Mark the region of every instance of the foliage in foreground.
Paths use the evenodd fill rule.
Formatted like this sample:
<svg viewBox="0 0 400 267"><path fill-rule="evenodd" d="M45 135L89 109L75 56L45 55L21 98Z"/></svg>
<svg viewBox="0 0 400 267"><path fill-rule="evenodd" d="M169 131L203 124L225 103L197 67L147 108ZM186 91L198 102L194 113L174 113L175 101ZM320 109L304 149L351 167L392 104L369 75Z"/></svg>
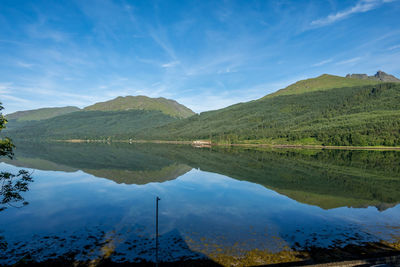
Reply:
<svg viewBox="0 0 400 267"><path fill-rule="evenodd" d="M24 170L20 170L18 174L14 174L7 172L0 172L0 211L6 210L7 206L20 207L29 204L24 199L20 193L29 191L28 184L33 181L32 177L28 172ZM0 156L6 156L12 159L14 146L9 138L0 139ZM5 128L7 121L0 112L0 131ZM0 102L0 111L3 109ZM0 246L5 244L0 242Z"/></svg>

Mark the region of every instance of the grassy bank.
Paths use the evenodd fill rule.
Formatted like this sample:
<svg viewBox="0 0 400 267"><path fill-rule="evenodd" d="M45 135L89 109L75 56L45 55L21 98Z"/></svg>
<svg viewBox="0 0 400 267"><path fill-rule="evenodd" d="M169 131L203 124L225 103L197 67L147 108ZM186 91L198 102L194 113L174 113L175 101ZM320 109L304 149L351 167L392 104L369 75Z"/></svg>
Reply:
<svg viewBox="0 0 400 267"><path fill-rule="evenodd" d="M278 148L309 149L328 149L351 150L386 150L384 151L393 150L400 150L400 146L337 146L314 144L285 143L278 143L274 142L266 143L259 142L258 140L254 140L254 142L233 143L219 142L211 142L211 146L226 146L249 147L259 147L274 148ZM192 145L196 141L185 141L177 140L173 141L163 140L111 140L103 139L105 140L75 139L68 140L54 140L58 142L77 143L111 143L109 142L118 143L142 143L165 144L179 144Z"/></svg>

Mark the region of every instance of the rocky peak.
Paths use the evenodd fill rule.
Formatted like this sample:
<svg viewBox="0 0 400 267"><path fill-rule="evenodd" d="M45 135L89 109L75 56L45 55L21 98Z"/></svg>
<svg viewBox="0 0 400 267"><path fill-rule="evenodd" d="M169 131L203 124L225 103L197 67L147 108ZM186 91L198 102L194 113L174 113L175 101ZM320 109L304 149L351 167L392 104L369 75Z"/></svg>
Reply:
<svg viewBox="0 0 400 267"><path fill-rule="evenodd" d="M385 82L400 82L400 79L399 79L392 75L386 73L380 70L373 76L369 76L366 74L348 74L344 77L349 78L358 79L369 80L373 80Z"/></svg>

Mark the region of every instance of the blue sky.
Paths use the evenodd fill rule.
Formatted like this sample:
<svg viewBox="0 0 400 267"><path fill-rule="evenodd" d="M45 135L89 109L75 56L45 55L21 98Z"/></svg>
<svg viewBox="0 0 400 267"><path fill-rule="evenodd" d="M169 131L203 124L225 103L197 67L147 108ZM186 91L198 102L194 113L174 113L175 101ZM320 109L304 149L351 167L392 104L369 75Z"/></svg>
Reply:
<svg viewBox="0 0 400 267"><path fill-rule="evenodd" d="M365 73L372 75L379 69L400 77L400 1L392 0L316 1L171 1L85 0L47 1L0 0L0 100L5 108L4 113L43 107L74 105L82 107L122 95L142 95L171 98L198 112L220 108L236 103L256 99L286 86L298 80L318 76L324 73L343 75L350 73Z"/></svg>

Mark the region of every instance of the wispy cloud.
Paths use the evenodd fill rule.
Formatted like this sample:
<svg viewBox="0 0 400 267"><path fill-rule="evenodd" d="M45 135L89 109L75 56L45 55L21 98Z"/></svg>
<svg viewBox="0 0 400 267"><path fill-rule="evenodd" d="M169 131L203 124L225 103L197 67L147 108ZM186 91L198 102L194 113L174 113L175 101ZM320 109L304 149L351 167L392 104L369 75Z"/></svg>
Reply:
<svg viewBox="0 0 400 267"><path fill-rule="evenodd" d="M1 98L5 99L10 100L21 103L25 103L30 102L26 99L22 99L24 98L17 97L10 95L0 94L0 98Z"/></svg>
<svg viewBox="0 0 400 267"><path fill-rule="evenodd" d="M169 68L174 67L180 64L180 62L178 61L172 61L161 65L161 67L165 68Z"/></svg>
<svg viewBox="0 0 400 267"><path fill-rule="evenodd" d="M34 65L33 64L20 61L19 60L16 64L17 66L25 68L30 68Z"/></svg>
<svg viewBox="0 0 400 267"><path fill-rule="evenodd" d="M11 83L0 83L0 94L8 93L11 85Z"/></svg>
<svg viewBox="0 0 400 267"><path fill-rule="evenodd" d="M312 21L310 26L319 27L329 25L337 21L342 20L354 14L359 13L363 13L377 8L383 4L387 2L391 2L395 0L360 0L356 5L351 7L351 8L329 15L327 17Z"/></svg>
<svg viewBox="0 0 400 267"><path fill-rule="evenodd" d="M47 20L45 16L39 15L39 21L36 23L30 24L26 27L26 31L29 36L35 39L46 39L51 40L55 42L63 42L68 41L69 37L66 33L56 30L47 27Z"/></svg>
<svg viewBox="0 0 400 267"><path fill-rule="evenodd" d="M29 101L23 98L14 96L12 94L12 83L0 83L0 103L1 103L3 99L8 100L10 100L19 103L25 103L29 102Z"/></svg>
<svg viewBox="0 0 400 267"><path fill-rule="evenodd" d="M177 61L177 57L174 49L170 43L169 39L168 38L166 30L162 27L158 27L157 29L153 28L149 28L149 34L150 36L156 44L158 44L169 57L170 58Z"/></svg>
<svg viewBox="0 0 400 267"><path fill-rule="evenodd" d="M389 51L395 50L400 48L400 43L399 45L395 45L388 48Z"/></svg>
<svg viewBox="0 0 400 267"><path fill-rule="evenodd" d="M312 65L313 67L317 67L325 65L332 62L334 60L330 59L326 59L328 60L324 60L319 62Z"/></svg>
<svg viewBox="0 0 400 267"><path fill-rule="evenodd" d="M352 64L357 62L362 59L360 58L362 57L355 57L353 58L337 62L336 65L343 65Z"/></svg>

